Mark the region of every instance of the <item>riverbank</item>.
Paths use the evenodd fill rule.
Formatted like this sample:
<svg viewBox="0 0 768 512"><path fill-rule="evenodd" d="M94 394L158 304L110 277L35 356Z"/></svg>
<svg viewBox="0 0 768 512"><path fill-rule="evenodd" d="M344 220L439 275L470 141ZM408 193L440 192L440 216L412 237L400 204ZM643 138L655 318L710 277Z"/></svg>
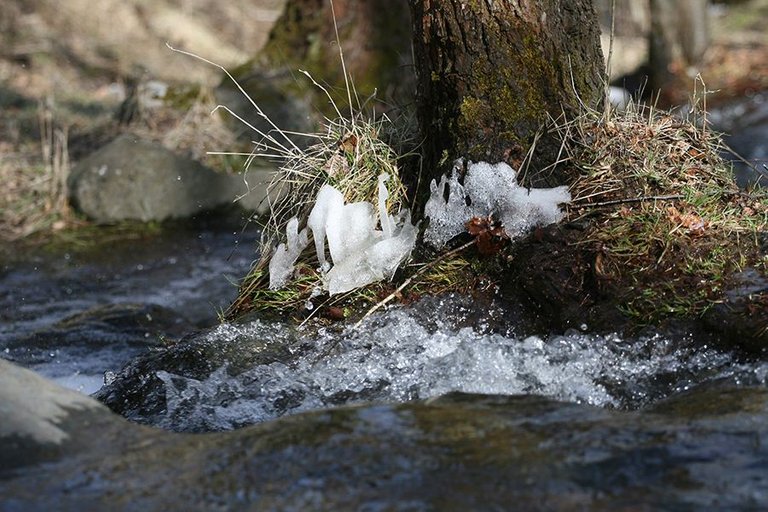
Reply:
<svg viewBox="0 0 768 512"><path fill-rule="evenodd" d="M216 69L169 51L164 44L171 41L231 68L253 56L264 43L270 28L281 12L283 0L266 0L259 2L239 1L225 8L195 1L178 7L182 14L164 2L140 8L128 1L113 6L124 14L125 24L104 31L98 13L91 13L86 2L71 3L65 13L58 14L54 3L44 2L33 12L11 3L0 23L3 27L0 56L0 105L4 113L0 128L0 178L5 185L0 196L0 240L20 239L35 233L50 234L89 223L71 209L67 201L66 177L76 163L119 134L127 131L226 173L240 170L243 160L207 155L207 151L250 151L247 142L242 148L227 125L215 116L208 115L216 103L211 90L222 78ZM717 8L712 18L713 43L705 55L701 71L708 92L709 107L736 97L748 96L768 87L768 46L761 21L768 10L767 0L753 0ZM158 102L151 97L156 87L171 87L170 101ZM180 21L172 29L161 23L175 15ZM682 88L693 89L693 77ZM131 107L130 97L142 100ZM76 19L78 30L70 29Z"/></svg>

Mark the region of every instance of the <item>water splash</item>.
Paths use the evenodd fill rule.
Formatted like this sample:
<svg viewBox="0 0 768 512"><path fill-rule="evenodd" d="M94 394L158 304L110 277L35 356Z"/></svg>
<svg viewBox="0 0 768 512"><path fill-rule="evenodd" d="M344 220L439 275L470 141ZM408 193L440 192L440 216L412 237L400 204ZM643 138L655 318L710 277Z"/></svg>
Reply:
<svg viewBox="0 0 768 512"><path fill-rule="evenodd" d="M659 335L628 340L617 335L599 336L570 331L558 336L543 337L493 333L478 327L456 327L447 321L428 319L411 309L393 309L371 319L358 329L348 329L342 333L324 332L297 341L303 347L312 347L290 363L277 362L253 367L236 375L222 367L203 380L185 378L164 371L156 373L166 387L167 411L159 426L175 430L202 431L231 429L289 414L337 405L367 401L404 401L434 397L453 391L504 395L539 394L562 400L605 407L636 408L705 380L743 377L744 367L735 364L730 355L712 349L696 347L692 340L673 341ZM259 336L260 323L228 326L222 332L237 332L242 336ZM208 334L214 343L218 330Z"/></svg>

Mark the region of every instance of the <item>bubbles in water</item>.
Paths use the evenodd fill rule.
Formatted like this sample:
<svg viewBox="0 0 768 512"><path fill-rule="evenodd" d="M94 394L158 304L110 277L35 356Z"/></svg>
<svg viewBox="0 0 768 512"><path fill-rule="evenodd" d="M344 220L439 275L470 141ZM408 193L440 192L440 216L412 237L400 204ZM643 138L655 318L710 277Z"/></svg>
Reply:
<svg viewBox="0 0 768 512"><path fill-rule="evenodd" d="M213 430L230 429L292 413L341 404L368 401L401 401L430 398L454 391L488 394L540 394L562 400L608 407L637 407L713 376L734 371L731 356L708 349L698 349L657 336L637 339L625 339L617 335L602 336L585 334L575 330L547 338L532 336L524 338L483 332L473 327L455 328L440 320L427 321L414 309L393 309L369 320L359 330L349 329L340 335L323 332L299 343L313 348L293 361L257 366L232 377L224 366L202 381L177 376L167 372L157 372L166 387L167 415L160 426L176 430ZM223 326L210 334L211 342L222 336L258 336L260 329L269 328L255 323L242 326Z"/></svg>

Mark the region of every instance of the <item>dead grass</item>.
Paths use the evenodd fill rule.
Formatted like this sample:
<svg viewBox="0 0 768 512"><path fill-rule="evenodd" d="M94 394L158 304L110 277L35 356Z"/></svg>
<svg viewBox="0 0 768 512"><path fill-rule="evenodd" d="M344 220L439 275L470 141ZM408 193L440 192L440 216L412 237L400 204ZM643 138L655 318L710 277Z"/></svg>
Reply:
<svg viewBox="0 0 768 512"><path fill-rule="evenodd" d="M700 124L649 108L641 110L634 106L622 113L589 113L560 128L573 166L572 202L568 215L570 221L591 220L584 241L595 253L594 272L601 288L620 294L621 309L639 323L653 323L669 315L698 316L720 299L730 275L748 266L764 266L759 240L768 229L768 200L764 193L740 192L734 183L730 167L721 157L722 144L718 135L699 119Z"/></svg>
<svg viewBox="0 0 768 512"><path fill-rule="evenodd" d="M269 186L269 216L263 230L260 252L260 259L243 282L238 297L227 312L227 316L237 316L252 309L261 310L297 310L305 307L311 296L317 295L322 287L322 278L318 270L319 265L313 243L306 249L297 262L294 278L281 290L270 290L267 267L274 247L283 239L287 221L296 216L304 226L320 187L327 183L341 191L347 203L365 201L375 205L378 200L378 176L384 172L390 176L386 184L389 194L387 211L394 214L407 205L406 189L400 178L399 157L383 137L391 128L392 121L385 116L377 119L354 113L349 120L342 117L332 121L328 120L320 132L312 134L297 134L313 141L305 150L294 144L290 134L281 131L264 135L250 155L250 159L259 158L282 159L282 165ZM323 307L338 307L353 300L365 301L365 296L376 296L376 285L354 293L344 294L325 301Z"/></svg>
<svg viewBox="0 0 768 512"><path fill-rule="evenodd" d="M68 127L57 122L54 117L53 111L48 103L41 101L38 108L38 118L40 138L39 143L30 142L13 144L9 143L0 143L0 177L4 184L3 191L0 195L0 239L10 241L23 238L40 231L49 230L58 231L71 224L73 217L67 198L67 180L70 170L70 164L68 146Z"/></svg>

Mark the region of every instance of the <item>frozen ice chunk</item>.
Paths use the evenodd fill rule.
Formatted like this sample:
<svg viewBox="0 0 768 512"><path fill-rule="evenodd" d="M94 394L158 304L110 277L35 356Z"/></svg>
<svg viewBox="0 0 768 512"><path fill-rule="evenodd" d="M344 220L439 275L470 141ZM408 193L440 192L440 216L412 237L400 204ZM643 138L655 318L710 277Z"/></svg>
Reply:
<svg viewBox="0 0 768 512"><path fill-rule="evenodd" d="M511 195L504 198L500 205L500 218L505 231L510 238L514 238L523 234L532 227L551 224L560 221L564 214L557 205L570 202L571 198L567 185L553 188L543 189L518 187Z"/></svg>
<svg viewBox="0 0 768 512"><path fill-rule="evenodd" d="M507 195L505 192L509 192L520 189L517 184L517 172L504 162L494 165L484 162L470 164L464 181L466 194L470 197L473 213L483 216L483 212L496 212L500 211Z"/></svg>
<svg viewBox="0 0 768 512"><path fill-rule="evenodd" d="M392 237L383 239L367 250L367 259L370 263L372 267L377 268L382 270L383 278L387 279L391 279L397 269L408 257L415 243L418 232L417 227L411 224L410 212L405 211L405 216L399 228L394 232Z"/></svg>
<svg viewBox="0 0 768 512"><path fill-rule="evenodd" d="M433 180L431 184L431 195L425 207L425 216L431 220L425 234L425 241L439 249L455 236L465 231L466 222L474 217L495 215L501 222L505 232L511 239L519 236L535 226L545 225L560 221L563 215L558 205L572 200L566 186L549 189L527 189L518 185L515 171L506 163L490 164L485 162L469 163L463 185L459 182L457 170L464 162L458 161L449 179L443 175L439 185Z"/></svg>
<svg viewBox="0 0 768 512"><path fill-rule="evenodd" d="M339 207L335 205L328 212L325 229L330 254L334 265L338 264L353 255L362 251L367 247L373 244L379 233L374 232L378 222L373 205L367 202L357 202Z"/></svg>
<svg viewBox="0 0 768 512"><path fill-rule="evenodd" d="M329 185L324 185L320 190L307 222L315 242L315 248L323 270L327 269L325 257L325 241L328 240L328 248L333 264L325 275L324 284L330 294L342 293L384 279L391 278L398 266L407 258L416 242L417 228L410 223L410 214L399 215L400 219L387 214L386 204L389 194L385 184L389 176L383 173L379 176L378 199L378 210L370 203L364 201L345 205L341 192ZM382 230L375 229L380 222Z"/></svg>
<svg viewBox="0 0 768 512"><path fill-rule="evenodd" d="M344 260L334 265L326 276L326 286L330 295L342 293L385 279L391 279L398 267L409 255L415 243L418 229L410 223L410 214L407 214L402 225L392 237L384 238L361 251L352 254Z"/></svg>
<svg viewBox="0 0 768 512"><path fill-rule="evenodd" d="M441 248L453 237L464 231L466 222L473 216L473 210L465 201L466 194L463 186L459 183L455 168L450 179L443 175L438 185L433 179L430 185L431 194L425 206L424 216L430 219L430 223L424 237L425 241L437 248Z"/></svg>
<svg viewBox="0 0 768 512"><path fill-rule="evenodd" d="M293 271L295 263L301 253L308 245L307 228L298 233L298 219L294 217L287 222L286 229L287 242L279 244L272 257L269 264L270 289L278 289L284 286L288 281Z"/></svg>
<svg viewBox="0 0 768 512"><path fill-rule="evenodd" d="M329 211L342 208L344 204L343 196L340 191L329 185L324 185L320 190L316 198L315 204L309 216L307 224L312 233L318 258L322 268L326 265L325 250L325 244L326 234L325 227L327 222Z"/></svg>

